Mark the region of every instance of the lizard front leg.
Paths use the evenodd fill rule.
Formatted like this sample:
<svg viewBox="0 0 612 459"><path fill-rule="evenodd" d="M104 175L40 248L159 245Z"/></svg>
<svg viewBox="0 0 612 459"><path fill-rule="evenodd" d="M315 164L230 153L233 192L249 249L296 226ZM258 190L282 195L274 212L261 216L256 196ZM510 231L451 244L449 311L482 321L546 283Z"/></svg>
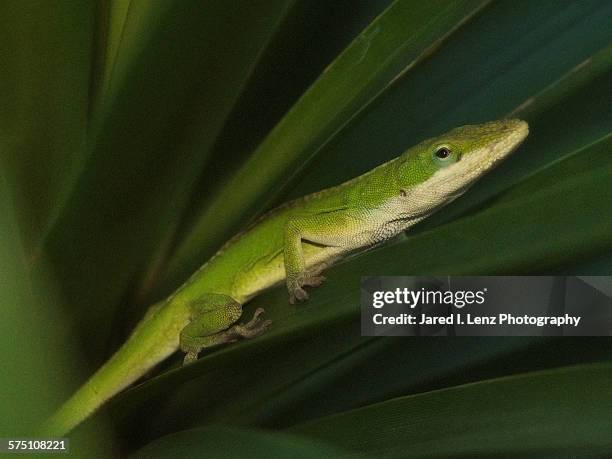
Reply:
<svg viewBox="0 0 612 459"><path fill-rule="evenodd" d="M287 287L289 294L289 301L293 304L297 301L304 301L308 299L308 295L303 287L318 287L325 279L321 274L322 269L311 271L306 271L302 242L307 241L327 247L341 247L347 244L339 230L347 218L344 214L334 213L295 218L288 221L285 228L284 239L284 263Z"/></svg>
<svg viewBox="0 0 612 459"><path fill-rule="evenodd" d="M264 311L261 307L256 310L252 319L247 324L236 324L232 326L242 315L242 305L229 296L220 294L205 294L190 305L192 312L191 321L180 332L180 347L185 353L184 364L195 361L202 349L236 341L240 338L251 338L262 335L271 323L271 320L261 320L260 316Z"/></svg>

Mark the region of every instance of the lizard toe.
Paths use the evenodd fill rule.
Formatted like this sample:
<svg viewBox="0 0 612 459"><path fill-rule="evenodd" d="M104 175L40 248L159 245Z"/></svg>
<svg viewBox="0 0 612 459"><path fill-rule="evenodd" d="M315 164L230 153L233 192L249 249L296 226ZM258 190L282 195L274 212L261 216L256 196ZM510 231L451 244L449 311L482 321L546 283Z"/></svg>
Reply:
<svg viewBox="0 0 612 459"><path fill-rule="evenodd" d="M302 302L308 300L309 297L307 292L302 288L300 287L296 287L290 293L290 302L291 304L295 304L297 302Z"/></svg>
<svg viewBox="0 0 612 459"><path fill-rule="evenodd" d="M305 286L314 287L318 287L327 279L323 276L316 275L318 276L311 276L307 277L302 281L302 285Z"/></svg>

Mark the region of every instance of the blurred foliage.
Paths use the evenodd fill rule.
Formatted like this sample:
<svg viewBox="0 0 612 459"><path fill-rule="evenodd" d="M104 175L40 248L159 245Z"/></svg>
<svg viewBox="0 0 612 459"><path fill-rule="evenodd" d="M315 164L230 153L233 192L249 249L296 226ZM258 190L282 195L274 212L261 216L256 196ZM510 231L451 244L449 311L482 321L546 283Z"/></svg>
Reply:
<svg viewBox="0 0 612 459"><path fill-rule="evenodd" d="M85 373L74 364L80 355L74 345L74 334L69 328L73 323L63 310L54 285L49 276L33 275L29 269L30 259L24 251L14 207L10 200L11 194L4 178L0 177L0 294L2 304L2 319L0 323L0 343L5 351L0 376L0 432L2 437L21 438L33 436L41 421L65 398L65 387L76 377L85 377ZM106 425L99 419L91 423L90 428L82 429L79 440L91 454L111 453L115 448L115 442L110 436Z"/></svg>
<svg viewBox="0 0 612 459"><path fill-rule="evenodd" d="M35 255L46 233L59 214L83 166L83 158L79 152L86 139L89 125L92 54L95 21L93 3L58 0L29 0L0 2L0 59L2 63L0 83L0 145L5 166L11 173L8 178L12 183L9 192L13 192L26 251Z"/></svg>
<svg viewBox="0 0 612 459"><path fill-rule="evenodd" d="M230 236L258 214L276 204L361 174L423 139L460 125L514 115L528 120L532 133L519 151L448 208L419 225L394 244L357 256L329 270L328 281L306 305L290 306L283 288L267 292L245 308L265 307L275 325L268 335L213 351L188 368L181 368L178 355L162 365L142 384L122 393L74 434L74 445L113 456L141 449L140 456L315 457L349 454L401 456L610 454L609 389L611 345L607 338L368 338L359 336L359 282L361 275L426 274L612 274L612 26L612 3L605 0L560 1L398 0L257 0L253 1L143 0L8 0L0 3L0 157L3 173L0 184L2 339L7 366L2 375L1 436L25 434L118 346L149 304L171 291ZM116 435L109 437L103 420L111 420Z"/></svg>
<svg viewBox="0 0 612 459"><path fill-rule="evenodd" d="M548 455L579 455L609 452L612 447L612 421L608 408L612 400L609 389L612 367L608 364L572 367L539 373L501 378L392 400L328 418L324 418L290 430L314 439L324 440L370 457L434 457L486 455L486 457L506 457L523 453L531 454L535 451L546 451Z"/></svg>

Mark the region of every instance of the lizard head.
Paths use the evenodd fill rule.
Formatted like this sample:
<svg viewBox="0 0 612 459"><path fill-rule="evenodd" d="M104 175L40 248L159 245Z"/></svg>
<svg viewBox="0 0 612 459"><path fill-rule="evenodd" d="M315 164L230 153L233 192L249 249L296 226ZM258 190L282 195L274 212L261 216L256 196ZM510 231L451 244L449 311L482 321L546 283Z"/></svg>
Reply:
<svg viewBox="0 0 612 459"><path fill-rule="evenodd" d="M477 125L469 125L456 128L443 135L425 141L410 149L399 158L397 173L397 180L400 186L400 195L410 203L411 212L426 214L451 201L465 192L473 183L505 158L518 147L528 134L528 126L526 122L514 119L489 122Z"/></svg>

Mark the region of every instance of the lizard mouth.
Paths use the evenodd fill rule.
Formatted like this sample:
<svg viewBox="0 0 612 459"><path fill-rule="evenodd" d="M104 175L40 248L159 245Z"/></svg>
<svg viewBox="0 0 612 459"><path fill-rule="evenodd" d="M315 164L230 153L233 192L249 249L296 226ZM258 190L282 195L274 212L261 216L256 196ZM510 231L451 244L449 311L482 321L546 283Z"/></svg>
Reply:
<svg viewBox="0 0 612 459"><path fill-rule="evenodd" d="M499 139L490 143L479 151L472 155L471 161L476 169L485 170L489 170L514 151L525 139L530 131L527 123L521 120L509 120L500 135Z"/></svg>

